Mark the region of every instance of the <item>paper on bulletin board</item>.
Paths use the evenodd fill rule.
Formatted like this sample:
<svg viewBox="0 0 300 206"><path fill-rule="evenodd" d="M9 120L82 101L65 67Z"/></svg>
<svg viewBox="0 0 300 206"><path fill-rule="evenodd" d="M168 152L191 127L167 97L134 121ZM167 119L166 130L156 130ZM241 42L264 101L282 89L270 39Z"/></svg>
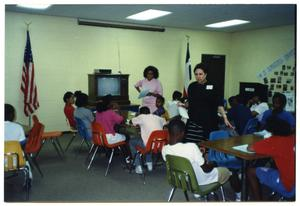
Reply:
<svg viewBox="0 0 300 206"><path fill-rule="evenodd" d="M291 92L286 92L282 93L286 96L286 105L285 110L291 112L295 112L295 94Z"/></svg>

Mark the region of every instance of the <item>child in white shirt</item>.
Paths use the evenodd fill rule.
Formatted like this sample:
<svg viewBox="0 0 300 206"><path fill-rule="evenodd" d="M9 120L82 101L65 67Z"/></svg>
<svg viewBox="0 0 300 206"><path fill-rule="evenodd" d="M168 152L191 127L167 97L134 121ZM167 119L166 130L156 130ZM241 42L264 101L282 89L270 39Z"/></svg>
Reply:
<svg viewBox="0 0 300 206"><path fill-rule="evenodd" d="M136 147L137 146L145 147L151 133L156 130L162 130L164 125L166 124L166 120L163 118L156 115L150 113L150 111L148 107L141 107L140 110L140 114L136 117L132 118L132 123L134 126L139 125L141 130L141 138L139 137L130 139L129 144L131 152L134 158L137 152ZM137 155L134 161L136 173L140 174L142 173L141 160L139 155ZM146 157L146 163L149 171L153 170L152 169L152 163L151 154L147 154Z"/></svg>

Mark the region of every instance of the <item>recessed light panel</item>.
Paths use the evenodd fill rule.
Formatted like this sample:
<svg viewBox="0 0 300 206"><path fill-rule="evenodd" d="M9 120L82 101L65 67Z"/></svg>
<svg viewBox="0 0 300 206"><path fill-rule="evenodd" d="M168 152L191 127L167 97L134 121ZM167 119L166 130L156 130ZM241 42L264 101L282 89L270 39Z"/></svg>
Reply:
<svg viewBox="0 0 300 206"><path fill-rule="evenodd" d="M215 28L221 28L234 26L242 24L250 23L250 21L241 20L237 19L232 19L234 20L225 21L211 24L207 25L206 26L206 27Z"/></svg>
<svg viewBox="0 0 300 206"><path fill-rule="evenodd" d="M173 12L164 11L158 10L150 9L139 13L126 17L128 19L139 20L144 21L153 19L161 17L169 14Z"/></svg>
<svg viewBox="0 0 300 206"><path fill-rule="evenodd" d="M46 9L52 5L49 4L17 4L18 8L19 7L34 9Z"/></svg>

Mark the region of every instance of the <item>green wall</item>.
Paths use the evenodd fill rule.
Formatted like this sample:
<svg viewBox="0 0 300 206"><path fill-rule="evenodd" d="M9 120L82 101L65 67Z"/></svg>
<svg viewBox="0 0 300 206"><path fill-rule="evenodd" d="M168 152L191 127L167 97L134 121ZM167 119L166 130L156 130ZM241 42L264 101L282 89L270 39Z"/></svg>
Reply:
<svg viewBox="0 0 300 206"><path fill-rule="evenodd" d="M36 112L41 121L45 124L47 130L67 130L67 126L63 112L64 103L62 97L65 91L81 90L88 93L87 74L93 73L95 68L110 68L114 74L120 70L123 74L130 74L129 81L129 96L132 103L141 103L137 98L137 93L133 86L142 76L144 68L149 65L155 65L159 70L165 98L170 100L173 90L182 90L186 48L186 35L190 35L190 50L192 66L201 61L201 54L221 54L226 55L225 94L226 97L236 93L239 81L258 81L255 74L273 62L286 49L293 47L294 41L294 31L292 26L237 33L210 32L169 28L164 32L153 32L85 26L77 26L77 20L72 18L55 17L6 12L5 17L5 102L14 105L17 111L17 121L27 125L29 119L24 116L22 98L20 91L20 82L26 36L26 26L24 22L32 22L29 28L38 89L40 107ZM120 52L120 62L118 56L118 47Z"/></svg>

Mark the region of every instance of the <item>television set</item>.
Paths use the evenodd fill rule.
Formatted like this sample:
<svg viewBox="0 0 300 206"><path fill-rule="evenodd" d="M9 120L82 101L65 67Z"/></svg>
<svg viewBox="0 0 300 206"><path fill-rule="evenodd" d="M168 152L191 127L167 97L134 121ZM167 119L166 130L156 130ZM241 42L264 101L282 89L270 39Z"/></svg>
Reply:
<svg viewBox="0 0 300 206"><path fill-rule="evenodd" d="M120 91L120 78L118 77L97 77L97 81L96 79L97 85L97 96L101 97L105 96L109 94L113 96L120 96L121 92Z"/></svg>
<svg viewBox="0 0 300 206"><path fill-rule="evenodd" d="M240 82L240 86L239 91L240 97L241 97L244 104L247 104L248 100L254 96L255 95L259 95L261 99L261 101L266 102L268 102L268 85L265 85L260 83L244 82Z"/></svg>
<svg viewBox="0 0 300 206"><path fill-rule="evenodd" d="M128 105L130 104L128 92L128 79L129 75L127 74L108 74L97 73L93 74L88 74L88 78L89 88L88 92L90 104L96 104L96 102L102 100L103 97L107 95L112 95L112 101L114 101L121 105Z"/></svg>

